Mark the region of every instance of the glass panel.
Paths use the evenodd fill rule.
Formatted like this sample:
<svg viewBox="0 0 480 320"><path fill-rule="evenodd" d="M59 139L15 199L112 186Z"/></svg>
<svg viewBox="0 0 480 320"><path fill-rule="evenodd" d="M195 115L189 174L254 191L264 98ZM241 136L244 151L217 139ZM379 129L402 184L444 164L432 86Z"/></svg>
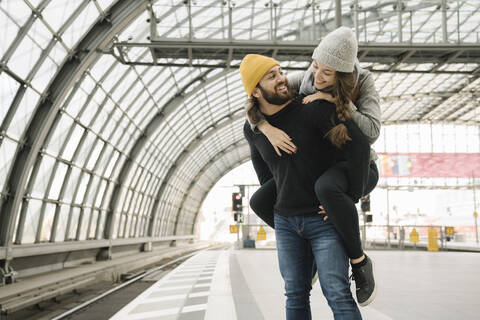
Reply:
<svg viewBox="0 0 480 320"><path fill-rule="evenodd" d="M70 225L69 229L67 233L67 240L75 240L79 221L80 211L82 209L76 207L71 209L71 216Z"/></svg>
<svg viewBox="0 0 480 320"><path fill-rule="evenodd" d="M83 212L82 220L81 222L79 234L79 239L77 240L86 240L87 237L88 225L90 219L91 209L85 208L84 207Z"/></svg>
<svg viewBox="0 0 480 320"><path fill-rule="evenodd" d="M118 237L119 221L121 218L121 217L118 213L114 215L114 224L113 229L112 238L115 239Z"/></svg>
<svg viewBox="0 0 480 320"><path fill-rule="evenodd" d="M17 35L19 30L19 26L22 26L31 14L31 11L26 5L23 1L1 1L0 4L0 57L2 57Z"/></svg>
<svg viewBox="0 0 480 320"><path fill-rule="evenodd" d="M65 114L61 114L59 122L56 125L55 130L49 141L48 145L46 149L51 153L55 155L59 155L60 150L69 130L73 124L73 119Z"/></svg>
<svg viewBox="0 0 480 320"><path fill-rule="evenodd" d="M109 204L110 199L111 201L111 196L113 192L115 185L114 183L110 182L109 183L107 189L107 190L104 196L104 200L102 200L102 207L103 209L107 209Z"/></svg>
<svg viewBox="0 0 480 320"><path fill-rule="evenodd" d="M142 216L141 219L141 223L139 225L137 232L137 236L139 237L143 237L145 234L145 224L146 218Z"/></svg>
<svg viewBox="0 0 480 320"><path fill-rule="evenodd" d="M119 82L114 92L112 92L112 96L115 101L119 102L122 97L124 96L128 89L134 82L138 81L138 77L134 71L133 73L133 69L129 69L131 70L128 70L127 74L119 75L120 77L115 79L118 83Z"/></svg>
<svg viewBox="0 0 480 320"><path fill-rule="evenodd" d="M96 1L105 12L113 2L113 0L96 0Z"/></svg>
<svg viewBox="0 0 480 320"><path fill-rule="evenodd" d="M83 198L84 200L87 185L89 180L91 176L90 174L84 172L82 175L80 183L78 184L78 188L75 201L73 202L79 204L83 203Z"/></svg>
<svg viewBox="0 0 480 320"><path fill-rule="evenodd" d="M96 109L97 112L96 113L99 111L100 107L104 102L107 95L107 94L100 86L96 85L98 89L95 93L92 99L93 101L93 108Z"/></svg>
<svg viewBox="0 0 480 320"><path fill-rule="evenodd" d="M43 198L45 194L49 181L49 177L51 176L53 167L55 163L55 159L47 155L43 155L37 176L36 176L32 192L32 196Z"/></svg>
<svg viewBox="0 0 480 320"><path fill-rule="evenodd" d="M66 229L70 207L66 205L61 205L59 214L56 235L54 241L59 242L63 242L65 238Z"/></svg>
<svg viewBox="0 0 480 320"><path fill-rule="evenodd" d="M0 142L0 190L3 190L7 177L9 171L16 151L17 145L16 143L6 137L4 137Z"/></svg>
<svg viewBox="0 0 480 320"><path fill-rule="evenodd" d="M113 154L111 157L109 163L108 161L108 166L106 172L105 171L105 176L109 178L113 178L113 170L116 166L118 167L122 161L119 158L120 154L116 151L115 150ZM124 158L122 155L122 159ZM117 163L118 162L120 163Z"/></svg>
<svg viewBox="0 0 480 320"><path fill-rule="evenodd" d="M95 197L97 194L97 190L100 182L100 178L97 176L93 176L92 180L90 181L89 182L89 186L88 195L86 195L86 199L84 200L84 204L87 206L93 206Z"/></svg>
<svg viewBox="0 0 480 320"><path fill-rule="evenodd" d="M126 134L124 134L122 139L118 142L117 147L121 150L128 150L128 146L129 144L133 144L135 140L135 136L140 134L140 132L136 130L136 126L132 123L128 126L126 130Z"/></svg>
<svg viewBox="0 0 480 320"><path fill-rule="evenodd" d="M21 242L22 244L29 243L34 243L38 226L39 219L42 202L38 200L30 199L28 205L26 214L26 218L24 226L23 235Z"/></svg>
<svg viewBox="0 0 480 320"><path fill-rule="evenodd" d="M96 139L96 136L91 132L87 132L87 136L86 137L83 141L81 148L77 154L75 161L77 164L83 167L85 164L86 159L88 155L91 150Z"/></svg>
<svg viewBox="0 0 480 320"><path fill-rule="evenodd" d="M84 79L81 84L81 88L83 91L87 96L91 94L97 85L97 84L91 76L87 74L87 75Z"/></svg>
<svg viewBox="0 0 480 320"><path fill-rule="evenodd" d="M102 55L91 69L90 74L96 81L100 81L100 80L107 71L112 65L112 64L117 63L115 59L110 55Z"/></svg>
<svg viewBox="0 0 480 320"><path fill-rule="evenodd" d="M57 41L50 52L49 51L49 56L57 65L61 65L68 53L65 48L61 43Z"/></svg>
<svg viewBox="0 0 480 320"><path fill-rule="evenodd" d="M90 228L89 227L88 239L95 239L96 230L98 221L99 211L97 210L93 210L92 212Z"/></svg>
<svg viewBox="0 0 480 320"><path fill-rule="evenodd" d="M52 27L55 32L57 32L67 19L73 12L77 8L81 1L74 2L67 0L56 0L49 3L47 7L42 11L42 15L47 23Z"/></svg>
<svg viewBox="0 0 480 320"><path fill-rule="evenodd" d="M21 85L5 73L0 73L0 124L2 123L20 86Z"/></svg>
<svg viewBox="0 0 480 320"><path fill-rule="evenodd" d="M32 80L32 84L34 88L41 92L43 92L57 70L58 69L58 65L51 59L47 57L40 68L37 72Z"/></svg>
<svg viewBox="0 0 480 320"><path fill-rule="evenodd" d="M29 2L33 7L38 8L39 3L43 0L29 0Z"/></svg>
<svg viewBox="0 0 480 320"><path fill-rule="evenodd" d="M10 59L7 64L11 70L25 80L39 58L43 48L45 47L52 35L41 21L37 19L29 30L28 35L22 39L21 43Z"/></svg>
<svg viewBox="0 0 480 320"><path fill-rule="evenodd" d="M7 130L9 134L18 139L21 137L29 122L31 117L33 116L33 112L39 99L39 95L31 89L27 87L25 94L20 103L16 111L9 128Z"/></svg>
<svg viewBox="0 0 480 320"><path fill-rule="evenodd" d="M109 121L105 121L102 136L110 139L111 136L116 127L117 122L113 119L111 115L115 113L114 108L116 108L112 100L110 99L109 98L102 108L100 114L99 119L96 119L96 121L101 121L103 117L105 117L109 119Z"/></svg>
<svg viewBox="0 0 480 320"><path fill-rule="evenodd" d="M118 203L120 204L117 209L119 211L117 212L122 212L125 207L129 197L131 196L131 191L127 189L128 188L123 185L121 187L120 194L118 198ZM121 185L121 182L120 183Z"/></svg>
<svg viewBox="0 0 480 320"><path fill-rule="evenodd" d="M70 202L76 189L81 172L81 170L77 168L73 167L71 169L71 174L69 180L68 180L66 189L62 200L66 202Z"/></svg>
<svg viewBox="0 0 480 320"><path fill-rule="evenodd" d="M68 140L67 145L62 155L63 158L69 161L71 161L72 158L78 146L78 144L84 132L83 128L77 125L76 125L74 130L71 136Z"/></svg>
<svg viewBox="0 0 480 320"><path fill-rule="evenodd" d="M88 95L82 90L81 89L77 89L73 97L65 107L66 112L74 118L76 118L84 105L86 101ZM88 80L84 80L84 82L86 81Z"/></svg>
<svg viewBox="0 0 480 320"><path fill-rule="evenodd" d="M80 13L72 24L66 29L64 34L63 34L62 38L68 47L72 48L82 37L87 30L91 27L94 21L99 15L99 13L95 6L92 2L89 2L85 9Z"/></svg>
<svg viewBox="0 0 480 320"><path fill-rule="evenodd" d="M113 152L113 148L109 145L108 144L104 144L103 150L101 150L98 161L95 165L97 169L97 172L101 175L103 175L107 161L111 160L110 159L111 153Z"/></svg>
<svg viewBox="0 0 480 320"><path fill-rule="evenodd" d="M135 216L134 216L130 219L132 220L131 223L131 227L127 229L127 232L129 232L129 237L135 237L135 228L137 225L136 226L137 221L137 217ZM131 231L128 231L129 230Z"/></svg>
<svg viewBox="0 0 480 320"><path fill-rule="evenodd" d="M82 123L87 126L90 126L93 118L96 114L98 110L99 107L98 106L93 100L90 100L89 104L84 110L81 116L80 121Z"/></svg>
<svg viewBox="0 0 480 320"><path fill-rule="evenodd" d="M134 106L140 102L145 100L146 91L141 92L144 87L143 83L138 80L132 84L134 86L131 88L129 88L129 92L123 98L122 103L121 103L123 107L127 112L128 116L133 119L135 116L138 108L134 108L136 107ZM138 97L139 92L140 93L140 97Z"/></svg>
<svg viewBox="0 0 480 320"><path fill-rule="evenodd" d="M107 181L102 179L100 183L99 189L97 191L95 195L95 207L100 208L103 200L107 185Z"/></svg>
<svg viewBox="0 0 480 320"><path fill-rule="evenodd" d="M90 158L86 166L87 169L92 170L99 159L98 160L101 150L103 149L104 143L103 141L99 140L97 140L97 142L90 156Z"/></svg>
<svg viewBox="0 0 480 320"><path fill-rule="evenodd" d="M115 121L111 120L108 112L102 107L96 106L96 108L101 108L97 114L96 112L96 117L91 128L92 131L96 133L100 133L101 132L101 135L106 138L110 136L110 132L107 128L107 130L102 132L100 131L105 127L109 128L108 124L110 124Z"/></svg>
<svg viewBox="0 0 480 320"><path fill-rule="evenodd" d="M129 236L129 232L132 221L132 216L130 215L124 215L126 218L126 223L125 228L123 225L122 228L122 236L120 237L128 238Z"/></svg>
<svg viewBox="0 0 480 320"><path fill-rule="evenodd" d="M121 64L117 64L113 70L109 73L105 79L102 84L104 89L108 92L110 92L115 85L124 77L124 73L129 69L129 66Z"/></svg>
<svg viewBox="0 0 480 320"><path fill-rule="evenodd" d="M57 200L59 196L60 191L64 181L65 175L67 171L68 167L65 163L58 162L56 172L52 173L56 176L53 177L52 185L49 193L48 198Z"/></svg>
<svg viewBox="0 0 480 320"><path fill-rule="evenodd" d="M106 215L106 211L101 211L101 215L99 221L96 232L96 238L99 239L103 239L105 230L104 231L105 225Z"/></svg>
<svg viewBox="0 0 480 320"><path fill-rule="evenodd" d="M51 234L54 218L56 207L56 205L51 203L47 203L45 209L44 219L41 231L40 237L40 241L42 242L46 242L50 240Z"/></svg>

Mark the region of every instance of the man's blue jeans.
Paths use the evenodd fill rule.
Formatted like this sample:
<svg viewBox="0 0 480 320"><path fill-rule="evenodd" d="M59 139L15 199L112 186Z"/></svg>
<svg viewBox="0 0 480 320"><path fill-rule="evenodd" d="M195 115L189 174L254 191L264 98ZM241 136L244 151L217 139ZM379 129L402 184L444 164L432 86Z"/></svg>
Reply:
<svg viewBox="0 0 480 320"><path fill-rule="evenodd" d="M280 270L285 283L286 307L286 320L311 320L310 298L313 258L317 265L320 284L323 292L334 315L335 320L351 320L362 319L359 309L351 294L348 274L349 270L349 260L339 236L331 222L323 220L323 215L311 214L287 217L274 214L276 240Z"/></svg>

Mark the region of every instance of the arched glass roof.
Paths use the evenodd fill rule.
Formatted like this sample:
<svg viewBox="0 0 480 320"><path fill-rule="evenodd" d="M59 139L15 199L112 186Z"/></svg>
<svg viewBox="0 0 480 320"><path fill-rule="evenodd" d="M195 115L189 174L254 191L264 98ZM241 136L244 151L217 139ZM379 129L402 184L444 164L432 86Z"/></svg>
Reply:
<svg viewBox="0 0 480 320"><path fill-rule="evenodd" d="M334 29L340 16L343 24L356 30L360 43L359 57L363 67L372 70L381 99L384 124L431 122L451 122L478 125L480 121L479 98L480 76L480 5L475 1L379 1L373 0L343 1L339 11L335 0L299 1L206 1L86 0L73 2L64 0L0 1L0 135L1 245L78 240L168 236L192 234L199 206L215 182L232 168L248 160L249 152L242 133L246 97L236 68L245 53L254 52L275 56L290 73L306 69L311 51L325 34Z"/></svg>

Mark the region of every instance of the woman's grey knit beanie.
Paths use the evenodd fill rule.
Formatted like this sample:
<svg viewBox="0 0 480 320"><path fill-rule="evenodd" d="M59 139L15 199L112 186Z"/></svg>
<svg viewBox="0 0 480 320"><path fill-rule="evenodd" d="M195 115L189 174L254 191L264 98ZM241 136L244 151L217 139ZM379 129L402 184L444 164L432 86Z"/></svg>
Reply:
<svg viewBox="0 0 480 320"><path fill-rule="evenodd" d="M353 72L358 49L358 44L354 33L350 28L344 27L340 27L326 35L322 40L312 54L312 58L315 59L333 69L342 72Z"/></svg>

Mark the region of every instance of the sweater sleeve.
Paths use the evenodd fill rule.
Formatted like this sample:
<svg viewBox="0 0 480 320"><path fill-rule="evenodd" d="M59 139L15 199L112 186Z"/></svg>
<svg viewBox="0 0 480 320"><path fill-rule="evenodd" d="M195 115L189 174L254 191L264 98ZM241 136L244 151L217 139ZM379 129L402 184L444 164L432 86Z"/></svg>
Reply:
<svg viewBox="0 0 480 320"><path fill-rule="evenodd" d="M306 71L302 72L293 73L292 75L287 76L289 87L297 91L297 93L300 89L300 87Z"/></svg>
<svg viewBox="0 0 480 320"><path fill-rule="evenodd" d="M351 117L368 139L369 143L372 144L376 141L380 134L381 118L381 113L378 93L375 88L374 80L372 75L368 70L363 70L364 75L361 75L360 86L359 97L355 105L351 102L349 108Z"/></svg>
<svg viewBox="0 0 480 320"><path fill-rule="evenodd" d="M261 156L253 141L254 135L247 121L244 126L244 135L249 145L251 154L251 159L253 166L258 178L261 185L262 185L271 179L273 176L268 166Z"/></svg>

